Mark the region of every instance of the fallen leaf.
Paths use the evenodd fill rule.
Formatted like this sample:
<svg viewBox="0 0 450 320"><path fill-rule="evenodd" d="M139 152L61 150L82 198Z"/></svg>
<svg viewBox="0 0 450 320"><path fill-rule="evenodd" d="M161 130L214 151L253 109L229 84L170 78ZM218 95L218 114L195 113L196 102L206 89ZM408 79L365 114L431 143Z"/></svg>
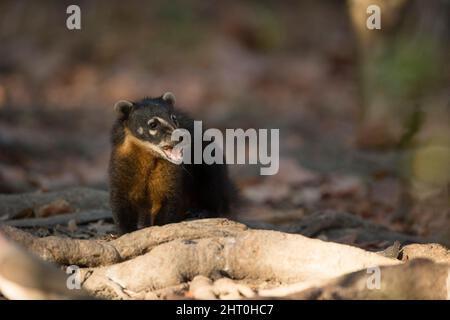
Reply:
<svg viewBox="0 0 450 320"><path fill-rule="evenodd" d="M334 197L340 197L355 196L364 194L365 188L360 178L353 176L338 175L334 175L330 177L329 182L324 185L322 190L322 194Z"/></svg>
<svg viewBox="0 0 450 320"><path fill-rule="evenodd" d="M38 207L35 211L35 216L38 217L47 217L66 213L70 213L74 211L74 210L66 200L62 199L57 199L48 204Z"/></svg>
<svg viewBox="0 0 450 320"><path fill-rule="evenodd" d="M75 232L78 228L77 224L75 219L72 219L68 221L67 226L68 231L73 232Z"/></svg>
<svg viewBox="0 0 450 320"><path fill-rule="evenodd" d="M269 183L265 181L265 183L258 185L245 188L243 191L244 196L248 199L258 204L269 203L274 203L279 202L287 198L290 192L290 188L286 185Z"/></svg>
<svg viewBox="0 0 450 320"><path fill-rule="evenodd" d="M286 183L293 186L298 186L317 181L319 179L319 175L310 170L303 167L294 159L289 158L280 159L279 171L276 175L272 176L275 181L279 183Z"/></svg>
<svg viewBox="0 0 450 320"><path fill-rule="evenodd" d="M320 200L322 195L321 192L320 188L316 187L305 187L296 192L291 196L291 200L294 205L299 206L310 206L315 204Z"/></svg>
<svg viewBox="0 0 450 320"><path fill-rule="evenodd" d="M389 178L385 178L374 183L371 189L371 196L373 201L384 205L393 208L397 207L400 199L401 191L401 187L399 182L397 179Z"/></svg>

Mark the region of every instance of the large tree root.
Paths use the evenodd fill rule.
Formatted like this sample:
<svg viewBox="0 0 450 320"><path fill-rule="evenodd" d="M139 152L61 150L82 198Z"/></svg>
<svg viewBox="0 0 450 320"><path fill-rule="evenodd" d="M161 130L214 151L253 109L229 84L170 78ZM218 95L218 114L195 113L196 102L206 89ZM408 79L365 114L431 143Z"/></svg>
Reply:
<svg viewBox="0 0 450 320"><path fill-rule="evenodd" d="M318 299L337 298L384 298L388 299L415 298L450 298L450 280L448 276L450 253L448 249L436 244L416 244L404 246L398 253L398 247L392 247L392 258L347 245L313 239L304 236L323 236L327 239L335 239L348 233L356 236L357 243L376 241L420 242L418 238L402 235L349 214L327 211L313 215L278 231L249 229L246 225L224 219L202 219L148 228L107 240L84 240L55 236L41 238L12 226L30 227L64 224L73 219L80 223L109 217L108 194L103 191L76 188L60 192L17 195L0 195L0 220L5 221L0 227L0 232L44 260L65 266L78 265L84 289L93 296L117 299L149 299L179 297L188 297L200 299L225 298L279 297ZM0 279L0 291L5 285L3 276L22 285L33 284L32 296L49 297L80 297L64 290L67 275L51 276L61 271L38 263L39 259L28 259L25 252L19 256L4 240L0 248ZM43 206L47 208L61 199L74 210L69 213L31 219L11 219L42 211ZM367 284L368 279L379 266L382 284L379 289L371 290ZM31 297L29 292L23 296L21 290L10 290L11 283L5 283L11 297ZM51 287L45 286L47 278L56 279ZM255 225L252 227L273 229L278 226Z"/></svg>
<svg viewBox="0 0 450 320"><path fill-rule="evenodd" d="M148 290L152 291L191 280L197 275L203 275L210 278L225 276L235 279L255 280L278 283L287 283L312 279L330 279L340 275L373 266L400 264L399 261L383 257L379 255L348 246L323 242L318 240L268 231L248 231L235 237L219 238L205 238L193 241L177 240L159 246L146 254L125 262L111 266L86 271L84 287L89 291L94 291L98 294L110 296L109 289L112 282L129 291L138 292Z"/></svg>
<svg viewBox="0 0 450 320"><path fill-rule="evenodd" d="M93 296L116 299L147 299L179 297L183 294L195 298L250 298L256 295L263 297L282 297L315 299L342 298L384 298L388 299L415 298L447 298L450 291L450 280L446 281L450 267L450 251L437 244L416 244L403 247L399 256L403 261L386 257L351 246L309 238L299 235L267 230L253 230L242 224L224 219L203 219L147 228L110 240L81 240L53 236L40 238L11 226L0 225L0 232L43 259L62 265L76 265L81 267L81 279L85 290ZM367 283L368 278L373 274L367 272L379 267L381 274L381 289L369 290ZM416 258L429 259L407 262Z"/></svg>
<svg viewBox="0 0 450 320"><path fill-rule="evenodd" d="M379 273L380 277L380 281L378 286L373 282L370 275L364 270L339 277L321 286L312 286L305 290L296 290L301 292L281 296L293 299L405 299L409 300L416 299L450 299L450 264L436 264L429 260L417 259L406 264L397 266L389 266L381 267ZM265 295L273 296L268 291Z"/></svg>
<svg viewBox="0 0 450 320"><path fill-rule="evenodd" d="M93 295L108 298L126 298L141 297L150 292L176 286L188 282L198 275L214 278L227 277L234 279L269 283L273 285L304 281L317 281L328 280L349 273L375 266L387 266L401 264L401 261L384 257L380 255L350 246L307 238L303 236L264 230L252 230L241 224L224 219L204 219L143 229L110 241L80 240L53 237L37 238L29 234L9 226L3 226L0 230L10 238L21 244L44 259L67 265L72 264L92 267L82 269L83 287Z"/></svg>
<svg viewBox="0 0 450 320"><path fill-rule="evenodd" d="M232 236L248 228L246 226L223 219L206 219L167 225L161 227L157 226L136 231L132 233L126 234L119 238L110 241L86 240L71 239L52 236L41 238L36 237L28 233L9 226L0 226L0 231L11 239L27 248L45 260L66 265L72 264L84 267L93 267L112 264L127 260L143 254L151 250L157 246L176 239L181 240L193 240L201 238Z"/></svg>

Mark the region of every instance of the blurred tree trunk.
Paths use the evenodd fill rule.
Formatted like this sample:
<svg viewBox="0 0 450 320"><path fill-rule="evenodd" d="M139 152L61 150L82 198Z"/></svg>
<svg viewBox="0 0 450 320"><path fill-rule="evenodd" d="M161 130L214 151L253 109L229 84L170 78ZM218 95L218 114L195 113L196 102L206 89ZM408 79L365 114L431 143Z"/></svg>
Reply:
<svg viewBox="0 0 450 320"><path fill-rule="evenodd" d="M431 1L423 0L348 0L348 9L357 41L359 60L361 103L361 124L357 143L361 147L378 148L397 146L405 143L404 139L410 140L413 136L408 132L417 130L417 121L421 120L417 115L421 109L427 113L433 113L444 108L448 102L448 97L441 97L448 89L448 75L444 72L448 65L450 5L448 1L440 0ZM370 5L378 5L381 10L381 29L370 30L365 26L368 16L367 9Z"/></svg>
<svg viewBox="0 0 450 320"><path fill-rule="evenodd" d="M348 8L357 42L359 61L359 80L361 100L361 113L357 144L360 148L393 148L403 152L405 156L400 169L403 181L409 188L408 196L403 197L403 202L411 201L411 197L421 203L426 199L428 204L414 217L409 217L419 224L423 222L430 225L438 221L434 231L438 231L440 241L450 241L450 218L448 214L450 203L450 57L450 2L443 0L348 0ZM378 5L381 10L381 29L369 30L366 26L368 5ZM401 207L408 209L399 214L403 218L412 206L402 203ZM434 209L432 218L423 213Z"/></svg>

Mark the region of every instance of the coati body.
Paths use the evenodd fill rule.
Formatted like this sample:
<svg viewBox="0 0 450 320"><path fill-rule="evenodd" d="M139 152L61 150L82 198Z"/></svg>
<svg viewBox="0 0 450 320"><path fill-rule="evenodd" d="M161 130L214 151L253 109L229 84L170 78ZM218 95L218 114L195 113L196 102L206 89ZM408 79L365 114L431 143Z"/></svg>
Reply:
<svg viewBox="0 0 450 320"><path fill-rule="evenodd" d="M129 232L146 226L157 225L179 221L187 217L188 212L206 213L213 216L218 216L228 212L230 208L230 202L234 193L234 189L228 177L226 165L215 164L211 165L203 164L176 164L173 160L179 160L181 154L176 154L173 147L177 142L171 141L171 133L177 128L185 128L193 135L193 120L174 109L175 97L169 92L158 98L147 98L138 102L120 101L114 105L118 115L113 127L111 136L112 148L109 167L110 199L114 219L121 233Z"/></svg>

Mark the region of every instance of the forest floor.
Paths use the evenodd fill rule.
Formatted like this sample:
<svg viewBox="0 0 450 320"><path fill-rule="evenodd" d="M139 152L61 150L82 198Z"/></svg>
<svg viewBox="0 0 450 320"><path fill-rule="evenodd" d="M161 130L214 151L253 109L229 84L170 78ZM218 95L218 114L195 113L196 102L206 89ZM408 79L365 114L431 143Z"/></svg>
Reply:
<svg viewBox="0 0 450 320"><path fill-rule="evenodd" d="M243 5L231 5L206 19L198 19L192 11L161 7L163 19L149 28L141 27L145 12L133 12L118 4L110 11L95 7L99 12L94 22L87 16L86 25L96 31L67 37L64 31L49 27L50 18L37 18L19 26L14 24L22 13L11 11L11 20L1 28L0 95L0 222L21 228L37 237L57 236L66 239L113 241L117 237L108 206L107 170L110 148L109 133L114 117L112 106L118 99L138 99L146 95L159 95L166 91L175 92L181 109L212 128L280 128L280 172L273 176L259 176L259 166L235 165L230 167L231 175L242 195L243 203L228 218L259 230L273 230L357 247L370 252L379 252L399 243L402 247L412 243L438 243L450 246L450 215L447 194L431 194L423 199L415 199L410 194L412 183L407 176L408 150L391 150L371 151L358 149L355 142L362 107L359 99L356 55L350 26L341 5L333 2L318 4L304 2L296 10L280 5L276 14L261 7L257 12L258 22L249 21L244 13L254 9ZM42 37L33 37L34 23L51 32L52 41ZM189 286L176 284L184 289L176 293L177 297L190 296ZM74 191L88 194L87 198L66 196ZM169 27L174 29L172 34L158 32ZM298 28L298 21L302 21L309 28ZM402 260L398 250L391 258ZM328 272L335 266L330 262ZM22 194L36 191L40 194Z"/></svg>

